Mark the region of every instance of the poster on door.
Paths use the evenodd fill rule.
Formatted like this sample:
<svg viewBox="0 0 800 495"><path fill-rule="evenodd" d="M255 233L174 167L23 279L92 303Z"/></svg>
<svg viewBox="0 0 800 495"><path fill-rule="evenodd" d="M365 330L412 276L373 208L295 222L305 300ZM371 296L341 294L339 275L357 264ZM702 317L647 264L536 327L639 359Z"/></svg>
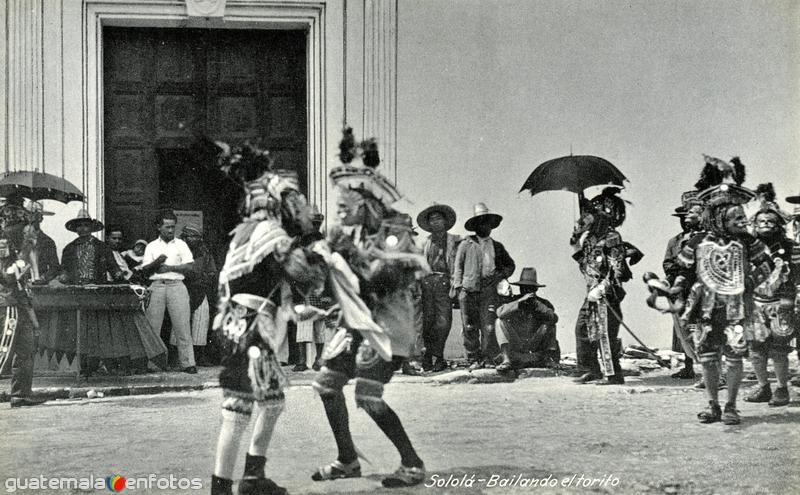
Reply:
<svg viewBox="0 0 800 495"><path fill-rule="evenodd" d="M203 231L203 212L199 210L173 210L177 218L175 234L176 238L182 236L183 228L188 225L194 227L202 233Z"/></svg>

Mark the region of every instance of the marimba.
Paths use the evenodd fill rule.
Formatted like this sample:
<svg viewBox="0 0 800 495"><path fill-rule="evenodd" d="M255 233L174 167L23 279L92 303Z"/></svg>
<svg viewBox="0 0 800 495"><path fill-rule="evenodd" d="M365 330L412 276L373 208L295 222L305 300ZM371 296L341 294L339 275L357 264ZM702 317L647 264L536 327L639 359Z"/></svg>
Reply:
<svg viewBox="0 0 800 495"><path fill-rule="evenodd" d="M40 347L45 349L49 356L55 354L58 360L65 354L70 362L75 355L99 360L124 358L132 360L152 359L165 352L166 348L160 337L148 324L143 312L146 293L145 288L123 284L100 285L32 286L33 306L39 319L41 328Z"/></svg>

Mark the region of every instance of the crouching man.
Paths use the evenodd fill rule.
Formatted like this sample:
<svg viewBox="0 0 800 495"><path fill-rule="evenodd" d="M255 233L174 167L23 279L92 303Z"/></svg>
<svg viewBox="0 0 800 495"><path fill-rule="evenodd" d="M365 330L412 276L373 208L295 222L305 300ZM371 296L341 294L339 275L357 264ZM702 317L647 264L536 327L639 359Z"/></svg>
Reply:
<svg viewBox="0 0 800 495"><path fill-rule="evenodd" d="M536 291L545 285L538 284L536 270L532 267L526 267L521 271L520 281L511 284L520 286L520 296L512 302L502 305L497 309L496 334L503 361L495 368L501 373L516 369L530 367L545 367L557 364L560 359L560 351L556 336L556 323L558 319L550 302L537 296Z"/></svg>

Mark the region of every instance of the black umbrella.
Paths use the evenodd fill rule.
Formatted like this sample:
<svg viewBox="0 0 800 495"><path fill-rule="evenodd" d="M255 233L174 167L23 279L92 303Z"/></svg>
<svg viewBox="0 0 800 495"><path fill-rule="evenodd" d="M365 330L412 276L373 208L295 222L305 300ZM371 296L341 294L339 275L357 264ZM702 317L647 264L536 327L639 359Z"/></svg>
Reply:
<svg viewBox="0 0 800 495"><path fill-rule="evenodd" d="M60 177L42 172L34 171L15 171L5 173L0 176L0 196L5 197L17 195L36 201L46 199L59 201L65 203L84 200L84 195L75 185Z"/></svg>
<svg viewBox="0 0 800 495"><path fill-rule="evenodd" d="M598 185L612 184L622 187L627 178L610 162L600 157L588 155L569 155L544 162L532 172L520 190L520 192L527 190L533 195L546 191L568 191L580 194L587 188Z"/></svg>

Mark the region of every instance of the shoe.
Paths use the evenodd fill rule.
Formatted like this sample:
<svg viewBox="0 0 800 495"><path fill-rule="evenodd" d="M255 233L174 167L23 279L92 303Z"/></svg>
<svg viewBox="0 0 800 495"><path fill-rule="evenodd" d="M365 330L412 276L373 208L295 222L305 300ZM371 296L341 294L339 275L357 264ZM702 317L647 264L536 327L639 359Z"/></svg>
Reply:
<svg viewBox="0 0 800 495"><path fill-rule="evenodd" d="M211 486L211 495L232 495L232 487L233 481L229 479L222 478L212 475Z"/></svg>
<svg viewBox="0 0 800 495"><path fill-rule="evenodd" d="M320 467L311 477L313 481L322 481L349 478L354 478L361 477L361 470L359 462L357 458L355 461L345 464L337 460L325 466Z"/></svg>
<svg viewBox="0 0 800 495"><path fill-rule="evenodd" d="M480 360L476 360L478 361L473 361L469 366L467 370L472 371L484 368L484 362Z"/></svg>
<svg viewBox="0 0 800 495"><path fill-rule="evenodd" d="M621 385L625 384L624 376L620 375L611 375L604 381L599 381L594 384L602 386L613 385Z"/></svg>
<svg viewBox="0 0 800 495"><path fill-rule="evenodd" d="M244 478L239 482L237 494L240 495L285 495L288 493L285 487L278 486L275 482L268 478Z"/></svg>
<svg viewBox="0 0 800 495"><path fill-rule="evenodd" d="M423 371L433 371L434 365L432 356L428 354L425 354L422 359L421 366Z"/></svg>
<svg viewBox="0 0 800 495"><path fill-rule="evenodd" d="M591 372L587 372L573 379L573 383L584 384L588 383L592 381L601 379L602 377Z"/></svg>
<svg viewBox="0 0 800 495"><path fill-rule="evenodd" d="M317 359L315 359L313 365L312 364L312 369L315 371L319 371L321 368L321 360Z"/></svg>
<svg viewBox="0 0 800 495"><path fill-rule="evenodd" d="M796 375L790 380L791 385L798 387L800 387L800 374Z"/></svg>
<svg viewBox="0 0 800 495"><path fill-rule="evenodd" d="M695 371L690 368L685 368L680 371L671 375L672 378L681 379L694 379L696 376Z"/></svg>
<svg viewBox="0 0 800 495"><path fill-rule="evenodd" d="M444 371L449 369L449 363L443 358L442 357L438 357L432 367L431 371L435 372L439 372Z"/></svg>
<svg viewBox="0 0 800 495"><path fill-rule="evenodd" d="M699 389L705 389L706 387L704 380L701 378L694 386L694 388ZM725 378L721 377L719 381L718 389L725 389L727 386Z"/></svg>
<svg viewBox="0 0 800 495"><path fill-rule="evenodd" d="M402 374L410 376L419 376L422 372L416 367L414 362L405 361L402 365L401 370Z"/></svg>
<svg viewBox="0 0 800 495"><path fill-rule="evenodd" d="M722 412L719 404L709 401L709 406L705 410L700 412L697 416L701 423L708 424L721 421L722 416Z"/></svg>
<svg viewBox="0 0 800 495"><path fill-rule="evenodd" d="M197 368L196 366L188 366L190 367L183 368L181 371L188 374L196 374L198 373Z"/></svg>
<svg viewBox="0 0 800 495"><path fill-rule="evenodd" d="M304 363L300 363L295 365L292 369L293 372L303 372L308 370L308 366Z"/></svg>
<svg viewBox="0 0 800 495"><path fill-rule="evenodd" d="M756 403L771 402L770 399L772 399L772 393L771 388L769 384L759 387L755 391L744 398L746 402Z"/></svg>
<svg viewBox="0 0 800 495"><path fill-rule="evenodd" d="M426 474L424 466L418 467L408 467L401 465L393 474L386 477L382 480L382 485L387 488L394 488L414 486L422 483L425 479Z"/></svg>
<svg viewBox="0 0 800 495"><path fill-rule="evenodd" d="M47 401L45 399L29 397L12 397L10 400L10 407L13 408L26 407L30 407L40 405Z"/></svg>
<svg viewBox="0 0 800 495"><path fill-rule="evenodd" d="M784 406L788 405L790 401L788 387L777 387L771 399L768 403L768 405L773 407Z"/></svg>
<svg viewBox="0 0 800 495"><path fill-rule="evenodd" d="M741 420L737 410L734 404L729 403L725 405L724 411L721 418L723 423L726 425L735 425L740 424Z"/></svg>
<svg viewBox="0 0 800 495"><path fill-rule="evenodd" d="M496 371L499 373L503 373L508 372L514 369L512 364L510 360L503 360L501 363L496 366Z"/></svg>

